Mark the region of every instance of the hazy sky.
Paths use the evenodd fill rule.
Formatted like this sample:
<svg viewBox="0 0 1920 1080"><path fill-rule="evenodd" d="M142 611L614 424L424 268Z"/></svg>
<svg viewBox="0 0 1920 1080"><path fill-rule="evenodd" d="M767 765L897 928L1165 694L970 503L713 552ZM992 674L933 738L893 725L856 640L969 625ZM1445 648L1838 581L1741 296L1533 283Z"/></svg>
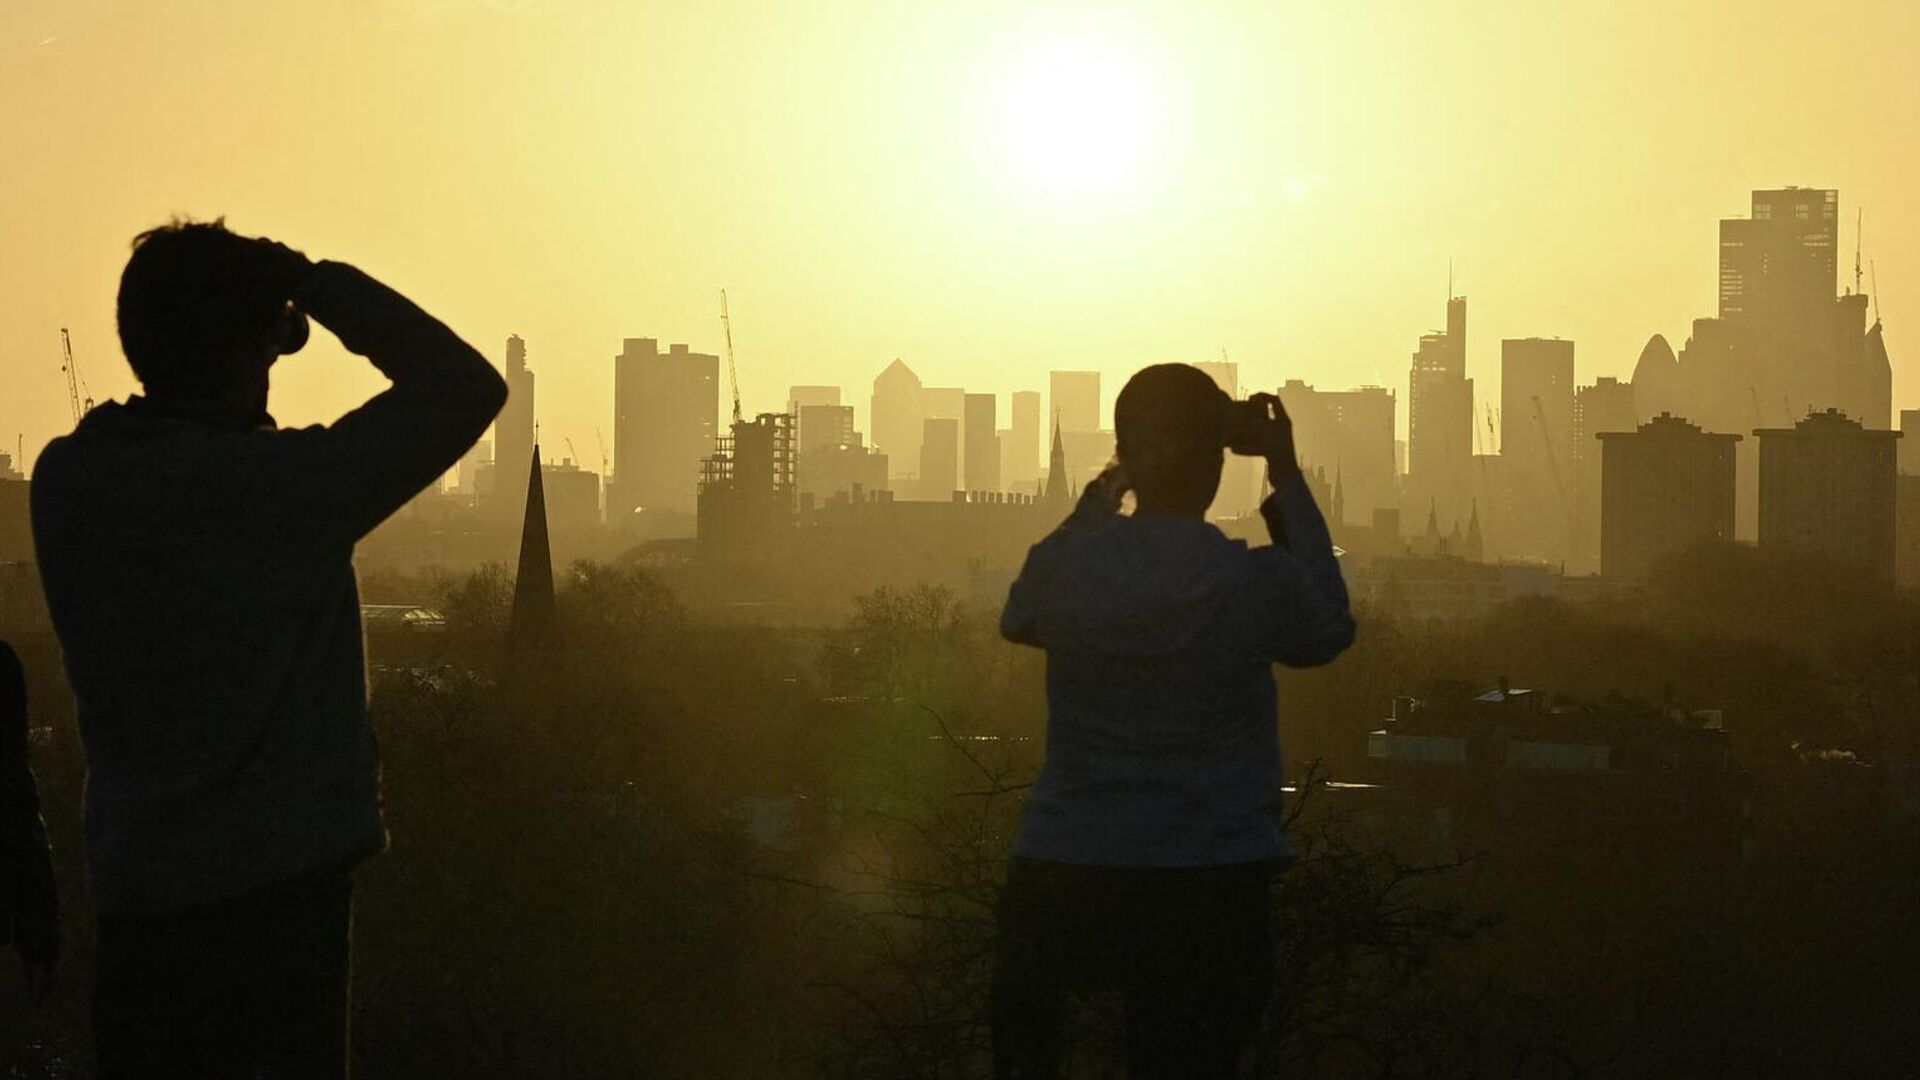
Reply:
<svg viewBox="0 0 1920 1080"><path fill-rule="evenodd" d="M92 393L104 400L132 389L112 328L113 291L130 236L176 213L210 217L366 268L419 300L498 362L508 333L527 338L547 450L597 460L596 428L611 442L611 359L624 336L651 336L719 351L717 287L728 287L747 411L779 408L792 382L839 382L864 416L872 376L899 355L931 385L1043 390L1049 368L1101 368L1110 396L1128 372L1154 360L1232 357L1248 383L1387 384L1405 398L1408 357L1420 333L1441 324L1449 259L1470 302L1470 367L1482 402L1497 401L1498 339L1539 334L1576 339L1579 376L1626 375L1650 332L1683 342L1692 318L1714 312L1716 219L1744 212L1751 187L1839 187L1848 281L1857 206L1883 292L1897 406L1919 403L1920 229L1910 192L1920 168L1920 82L1910 68L1920 5L1596 3L949 3L336 0L328 3L5 0L0 28L0 435L36 448L69 423L57 328L70 325ZM331 419L381 383L324 335L276 373L275 411L283 423Z"/></svg>

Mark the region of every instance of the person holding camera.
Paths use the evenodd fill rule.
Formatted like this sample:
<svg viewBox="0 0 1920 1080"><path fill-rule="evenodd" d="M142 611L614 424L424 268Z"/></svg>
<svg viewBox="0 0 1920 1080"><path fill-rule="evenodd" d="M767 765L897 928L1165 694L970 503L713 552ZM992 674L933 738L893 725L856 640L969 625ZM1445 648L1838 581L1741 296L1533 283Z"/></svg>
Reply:
<svg viewBox="0 0 1920 1080"><path fill-rule="evenodd" d="M505 383L481 354L401 295L342 262L313 262L285 245L231 233L220 223L173 223L138 236L120 282L116 315L123 350L145 394L95 408L38 458L30 502L44 591L75 697L88 771L85 802L88 877L98 925L93 1021L99 1077L339 1077L347 1075L351 868L385 846L376 745L368 715L359 600L351 562L355 542L454 464L485 430L506 399ZM280 430L266 411L271 365L306 342L308 315L373 364L393 385L331 425Z"/></svg>
<svg viewBox="0 0 1920 1080"><path fill-rule="evenodd" d="M1010 1080L1060 1076L1068 991L1117 988L1124 996L1126 1054L1133 1079L1230 1077L1258 1025L1270 991L1273 960L1271 879L1293 855L1279 824L1281 773L1274 662L1298 667L1327 663L1349 647L1356 629L1328 530L1296 463L1290 420L1272 394L1234 403L1203 372L1187 364L1160 364L1138 371L1115 402L1116 461L1088 486L1068 520L1032 549L1008 596L1000 628L1007 639L1046 650L1049 712L1046 759L1016 839L1001 902L989 1008L996 1076ZM1260 507L1274 543L1251 550L1205 521L1228 450L1265 457L1273 492ZM1128 491L1136 498L1132 515L1119 513Z"/></svg>
<svg viewBox="0 0 1920 1080"><path fill-rule="evenodd" d="M29 705L25 669L10 643L0 639L0 936L0 942L12 941L23 967L30 1001L37 1006L50 994L59 956L58 893L40 801L39 788L30 761Z"/></svg>

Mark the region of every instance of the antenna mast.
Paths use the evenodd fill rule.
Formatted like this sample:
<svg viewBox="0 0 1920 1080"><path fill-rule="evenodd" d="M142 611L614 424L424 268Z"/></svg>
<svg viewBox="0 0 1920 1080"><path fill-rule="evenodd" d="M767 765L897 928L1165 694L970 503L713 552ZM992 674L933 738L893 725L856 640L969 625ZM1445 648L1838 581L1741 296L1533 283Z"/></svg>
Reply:
<svg viewBox="0 0 1920 1080"><path fill-rule="evenodd" d="M726 291L723 287L720 291L721 307L721 314L732 397L732 417L735 424L742 422L742 409L730 329L730 320L727 301Z"/></svg>

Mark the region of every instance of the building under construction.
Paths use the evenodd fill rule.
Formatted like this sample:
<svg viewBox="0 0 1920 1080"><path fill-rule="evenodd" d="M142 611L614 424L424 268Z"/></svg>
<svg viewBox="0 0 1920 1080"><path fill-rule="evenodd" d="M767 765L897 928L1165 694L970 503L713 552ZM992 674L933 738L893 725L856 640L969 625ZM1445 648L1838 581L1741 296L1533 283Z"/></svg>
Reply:
<svg viewBox="0 0 1920 1080"><path fill-rule="evenodd" d="M753 558L773 555L790 542L796 519L796 431L793 414L764 412L752 420L734 419L730 433L717 439L717 450L702 461L697 506L697 535L701 551L708 556Z"/></svg>

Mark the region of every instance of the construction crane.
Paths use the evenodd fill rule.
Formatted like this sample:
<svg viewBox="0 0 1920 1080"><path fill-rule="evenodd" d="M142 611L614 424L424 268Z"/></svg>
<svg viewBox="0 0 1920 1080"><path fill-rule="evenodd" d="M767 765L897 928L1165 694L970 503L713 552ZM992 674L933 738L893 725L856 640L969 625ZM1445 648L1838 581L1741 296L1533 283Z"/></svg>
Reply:
<svg viewBox="0 0 1920 1080"><path fill-rule="evenodd" d="M84 415L94 407L94 401L83 377L79 373L71 345L69 329L64 327L60 331L63 353L62 370L66 377L72 418L76 425Z"/></svg>
<svg viewBox="0 0 1920 1080"><path fill-rule="evenodd" d="M603 478L610 474L610 460L600 428L596 427L595 435L600 453L601 467L601 474Z"/></svg>
<svg viewBox="0 0 1920 1080"><path fill-rule="evenodd" d="M564 440L568 448L571 463L577 467L581 466L582 461L569 435Z"/></svg>
<svg viewBox="0 0 1920 1080"><path fill-rule="evenodd" d="M742 422L742 408L731 336L726 291L723 287L720 291L721 307L721 315L732 398L732 417L735 425Z"/></svg>

